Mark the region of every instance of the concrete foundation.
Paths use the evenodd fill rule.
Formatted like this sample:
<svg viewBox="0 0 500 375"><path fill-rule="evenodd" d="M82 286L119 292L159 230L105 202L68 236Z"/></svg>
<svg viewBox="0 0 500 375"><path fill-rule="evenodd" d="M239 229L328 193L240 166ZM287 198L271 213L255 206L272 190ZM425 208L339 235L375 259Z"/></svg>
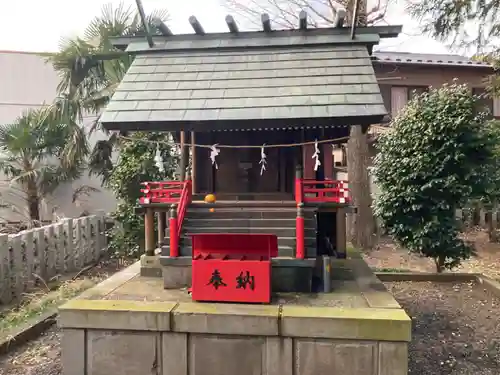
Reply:
<svg viewBox="0 0 500 375"><path fill-rule="evenodd" d="M333 261L332 292L316 294L296 293L276 293L271 305L225 304L193 302L185 289L164 289L162 279L140 276L140 263L135 264L61 307L59 323L63 330L62 353L64 375L103 375L116 374L127 375L150 374L173 375L333 375L407 375L407 347L411 333L411 320L361 259L356 258ZM179 272L177 276L179 280L187 276Z"/></svg>

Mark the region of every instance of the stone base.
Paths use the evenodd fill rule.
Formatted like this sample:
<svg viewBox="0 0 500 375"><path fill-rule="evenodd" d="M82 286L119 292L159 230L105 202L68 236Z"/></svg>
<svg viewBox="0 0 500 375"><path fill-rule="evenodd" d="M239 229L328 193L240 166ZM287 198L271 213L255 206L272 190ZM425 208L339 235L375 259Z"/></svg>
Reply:
<svg viewBox="0 0 500 375"><path fill-rule="evenodd" d="M147 255L142 255L140 259L141 268L140 269L140 275L146 277L162 277L162 270L160 262L160 255L149 256Z"/></svg>
<svg viewBox="0 0 500 375"><path fill-rule="evenodd" d="M305 259L285 258L280 257L272 259L272 269L271 273L272 283L272 291L276 293L283 292L310 293L312 289L312 280L316 262L316 259Z"/></svg>
<svg viewBox="0 0 500 375"><path fill-rule="evenodd" d="M172 257L166 256L161 256L160 261L162 268L163 281L165 289L174 289L187 288L191 286L191 280L192 276L191 269L191 264L192 258L189 256Z"/></svg>
<svg viewBox="0 0 500 375"><path fill-rule="evenodd" d="M193 302L185 290L164 290L160 279L141 278L139 263L115 275L61 307L59 313L59 324L62 330L62 355L63 375L140 375L144 374L167 375L333 375L408 375L408 343L411 338L411 320L368 268L362 259L336 261L336 267L344 268L346 280L340 281L334 292L314 294L290 293L278 294L271 305L260 305ZM286 268L286 261L281 261L282 268Z"/></svg>
<svg viewBox="0 0 500 375"><path fill-rule="evenodd" d="M303 260L292 258L277 257L272 259L271 283L273 292L311 292L313 271L315 267L316 259L305 259ZM191 257L174 257L176 258L162 256L160 260L162 271L165 289L173 289L186 288L191 286Z"/></svg>

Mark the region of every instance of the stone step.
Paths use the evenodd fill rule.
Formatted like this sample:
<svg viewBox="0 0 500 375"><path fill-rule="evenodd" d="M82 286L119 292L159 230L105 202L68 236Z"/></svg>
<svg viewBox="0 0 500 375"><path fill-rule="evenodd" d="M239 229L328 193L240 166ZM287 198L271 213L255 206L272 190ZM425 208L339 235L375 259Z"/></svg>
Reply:
<svg viewBox="0 0 500 375"><path fill-rule="evenodd" d="M259 210L230 210L218 209L216 208L214 212L211 212L207 209L194 210L188 209L186 216L187 219L206 219L227 218L231 219L235 218L258 219L296 219L296 211L292 211L284 209L282 210L265 211ZM308 219L314 219L314 211L309 211L304 213L304 217Z"/></svg>
<svg viewBox="0 0 500 375"><path fill-rule="evenodd" d="M183 227L195 227L199 228L206 227L216 227L220 228L237 227L280 227L291 227L295 228L296 218L273 218L269 219L253 218L224 218L216 217L218 218L201 219L188 217L184 220ZM305 227L315 228L316 224L315 219L309 218L305 220Z"/></svg>
<svg viewBox="0 0 500 375"><path fill-rule="evenodd" d="M284 257L295 257L295 246L278 246L279 256ZM192 246L180 245L180 256L188 256L192 255ZM313 247L306 247L306 256L311 257L316 256L316 249ZM162 246L162 255L167 256L169 255L169 246Z"/></svg>
<svg viewBox="0 0 500 375"><path fill-rule="evenodd" d="M283 237L295 237L296 231L295 226L291 227L248 227L250 226L242 227L202 227L191 226L187 227L184 227L184 231L185 235L189 236L190 234L205 233L253 233L274 234L278 236L278 238ZM312 228L306 228L304 232L305 237L316 237L316 231L314 227Z"/></svg>
<svg viewBox="0 0 500 375"><path fill-rule="evenodd" d="M297 204L294 200L273 200L269 201L261 200L219 200L215 203L208 204L201 200L194 200L190 205L190 207L212 207L251 208L280 208L285 207L292 208L296 208Z"/></svg>
<svg viewBox="0 0 500 375"><path fill-rule="evenodd" d="M296 244L296 240L295 236L288 236L284 237L278 237L278 246L289 246L295 248ZM316 238L315 236L313 237L305 237L305 246L307 247L311 247L315 248L316 246ZM191 238L187 235L183 235L181 244L183 246L191 246L192 242Z"/></svg>

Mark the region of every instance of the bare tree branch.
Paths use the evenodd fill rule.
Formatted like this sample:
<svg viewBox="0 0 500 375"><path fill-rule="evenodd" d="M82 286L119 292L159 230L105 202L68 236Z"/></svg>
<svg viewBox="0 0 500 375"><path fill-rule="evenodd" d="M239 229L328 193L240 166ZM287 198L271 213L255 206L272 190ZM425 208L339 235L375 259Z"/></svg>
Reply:
<svg viewBox="0 0 500 375"><path fill-rule="evenodd" d="M334 22L335 14L335 8L340 4L349 9L353 6L354 0L338 0L337 2L333 0L224 0L223 4L229 11L244 19L244 23L245 27L260 28L260 15L267 12L270 16L274 25L278 28L285 29L296 28L298 24L299 11L303 10L308 13L308 24L314 27L322 27L329 26ZM383 21L386 15L388 7L393 0L378 0L366 14L367 25L373 25Z"/></svg>

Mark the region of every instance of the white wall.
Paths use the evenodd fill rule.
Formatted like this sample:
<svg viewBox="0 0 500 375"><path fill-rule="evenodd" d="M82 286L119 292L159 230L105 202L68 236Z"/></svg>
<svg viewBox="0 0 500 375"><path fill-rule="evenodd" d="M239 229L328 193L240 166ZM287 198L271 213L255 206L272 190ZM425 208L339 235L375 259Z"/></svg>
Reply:
<svg viewBox="0 0 500 375"><path fill-rule="evenodd" d="M45 103L50 104L56 96L56 91L59 80L50 63L46 63L46 58L35 53L17 52L0 52L0 123L5 124L14 121L25 109L41 107ZM111 212L114 208L116 203L113 194L101 187L99 179L89 178L86 174L79 180L60 187L47 201L43 208L43 218L51 220L54 210L59 216L74 217L78 216L85 210L95 213L99 211ZM15 207L24 208L21 198L15 188L10 185L10 181L0 172L0 194L3 202ZM88 185L100 189L99 193L92 193L87 197L82 197L81 202L71 203L74 190L83 185ZM14 221L23 219L24 214L16 213L17 209L0 208L0 221ZM107 137L102 133L95 133L90 139L91 147L97 140ZM84 118L84 124L88 126L92 123L93 118Z"/></svg>

